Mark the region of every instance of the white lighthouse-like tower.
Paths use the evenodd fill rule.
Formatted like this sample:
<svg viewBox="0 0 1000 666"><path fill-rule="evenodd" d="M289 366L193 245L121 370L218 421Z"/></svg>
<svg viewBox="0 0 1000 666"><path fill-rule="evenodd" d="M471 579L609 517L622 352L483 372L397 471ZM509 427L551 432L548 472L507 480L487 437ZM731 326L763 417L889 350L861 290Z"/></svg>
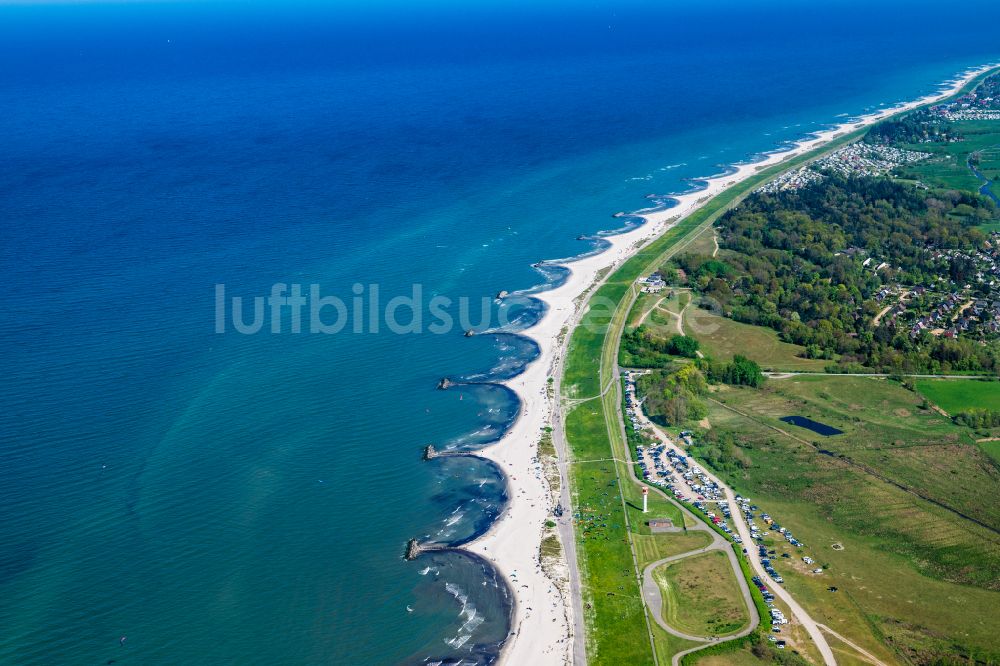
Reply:
<svg viewBox="0 0 1000 666"><path fill-rule="evenodd" d="M648 494L649 490L647 486L643 486L642 489L643 505L642 509L643 513L648 513Z"/></svg>

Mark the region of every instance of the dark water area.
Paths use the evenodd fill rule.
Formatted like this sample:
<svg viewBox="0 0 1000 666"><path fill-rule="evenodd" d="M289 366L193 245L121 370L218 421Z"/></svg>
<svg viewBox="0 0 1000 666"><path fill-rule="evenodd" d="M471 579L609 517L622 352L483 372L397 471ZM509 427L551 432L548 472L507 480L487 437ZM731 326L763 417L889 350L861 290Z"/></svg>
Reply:
<svg viewBox="0 0 1000 666"><path fill-rule="evenodd" d="M458 547L477 538L486 532L503 510L509 498L506 478L497 466L491 461L472 455L438 457L428 461L439 481L439 490L430 497L446 517L438 527L417 538L421 545ZM463 478L466 483L456 484L450 480Z"/></svg>
<svg viewBox="0 0 1000 666"><path fill-rule="evenodd" d="M439 664L446 666L477 664L485 666L495 663L510 629L514 603L509 587L492 566L481 557L461 550L426 551L410 564L417 568L421 578L414 589L415 599L433 605L435 611L452 614L455 619L448 623L441 649L429 647L401 662L408 665ZM443 581L445 591L444 595L439 591Z"/></svg>
<svg viewBox="0 0 1000 666"><path fill-rule="evenodd" d="M778 420L807 429L824 436L831 436L844 433L844 432L833 427L813 420L806 417L798 416L785 416Z"/></svg>

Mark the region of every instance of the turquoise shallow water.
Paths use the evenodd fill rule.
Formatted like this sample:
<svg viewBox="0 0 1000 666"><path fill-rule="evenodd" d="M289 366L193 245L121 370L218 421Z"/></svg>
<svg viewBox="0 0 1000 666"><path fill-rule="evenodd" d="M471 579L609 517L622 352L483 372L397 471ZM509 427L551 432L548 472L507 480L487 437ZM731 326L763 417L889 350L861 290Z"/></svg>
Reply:
<svg viewBox="0 0 1000 666"><path fill-rule="evenodd" d="M531 264L588 250L593 241L574 239L620 225L610 214L650 205L646 195L684 191L692 179L865 108L918 96L958 70L996 57L988 19L922 40L878 30L879 21L827 20L802 39L792 35L810 17L792 11L655 9L634 5L585 12L397 13L395 22L304 6L298 16L260 9L226 21L221 10L181 6L2 8L0 59L0 226L0 264L6 289L0 358L6 370L0 404L0 663L397 663L441 656L488 662L505 634L506 587L479 561L448 551L410 564L400 558L407 538L457 543L486 528L503 503L504 481L491 466L467 457L421 462L423 445L472 447L499 436L518 408L509 393L486 385L435 391L442 375L483 383L516 372L534 350L506 335L351 333L328 335L215 332L215 284L232 296L266 296L275 282L314 284L350 303L353 284L378 285L384 302L419 283L427 293L489 301L498 290L524 290L546 280Z"/></svg>

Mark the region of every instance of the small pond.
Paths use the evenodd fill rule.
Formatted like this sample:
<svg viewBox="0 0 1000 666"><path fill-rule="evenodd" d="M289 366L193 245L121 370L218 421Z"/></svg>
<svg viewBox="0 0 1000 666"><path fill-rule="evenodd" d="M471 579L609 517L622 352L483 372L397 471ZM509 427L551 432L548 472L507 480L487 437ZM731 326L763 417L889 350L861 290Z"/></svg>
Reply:
<svg viewBox="0 0 1000 666"><path fill-rule="evenodd" d="M843 431L830 426L802 416L788 416L780 418L781 421L804 428L808 429L820 435L827 436L842 434Z"/></svg>

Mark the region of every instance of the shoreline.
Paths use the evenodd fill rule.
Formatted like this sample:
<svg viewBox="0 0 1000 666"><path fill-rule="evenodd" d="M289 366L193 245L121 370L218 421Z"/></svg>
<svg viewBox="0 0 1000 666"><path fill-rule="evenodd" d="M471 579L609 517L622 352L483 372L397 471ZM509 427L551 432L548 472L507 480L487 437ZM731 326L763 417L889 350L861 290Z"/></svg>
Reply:
<svg viewBox="0 0 1000 666"><path fill-rule="evenodd" d="M693 181L704 184L703 188L665 197L676 204L668 208L642 209L629 215L642 218L645 223L622 233L602 237L611 244L604 252L552 263L569 268L570 274L563 284L533 295L548 306L544 315L533 327L517 333L536 342L541 352L518 376L500 383L516 393L521 402L519 416L502 438L475 453L495 463L507 477L509 499L506 508L484 535L460 547L486 559L505 578L514 599L510 633L502 648L498 664L573 664L575 642L580 648L585 637L576 635L572 628L583 624L575 615L579 599L565 598L539 566L539 550L545 522L551 518L552 508L547 482L536 466L537 446L543 428L551 423L558 394L548 398L548 378L559 373L571 333L585 301L581 297L591 292L613 271L645 244L722 192L769 167L817 149L838 138L891 116L951 97L979 75L997 66L993 64L970 69L942 83L936 91L909 102L892 105L810 134L786 148L760 154L761 160L734 164L724 173ZM567 482L564 460L560 460L564 488ZM570 570L571 579L579 573Z"/></svg>

